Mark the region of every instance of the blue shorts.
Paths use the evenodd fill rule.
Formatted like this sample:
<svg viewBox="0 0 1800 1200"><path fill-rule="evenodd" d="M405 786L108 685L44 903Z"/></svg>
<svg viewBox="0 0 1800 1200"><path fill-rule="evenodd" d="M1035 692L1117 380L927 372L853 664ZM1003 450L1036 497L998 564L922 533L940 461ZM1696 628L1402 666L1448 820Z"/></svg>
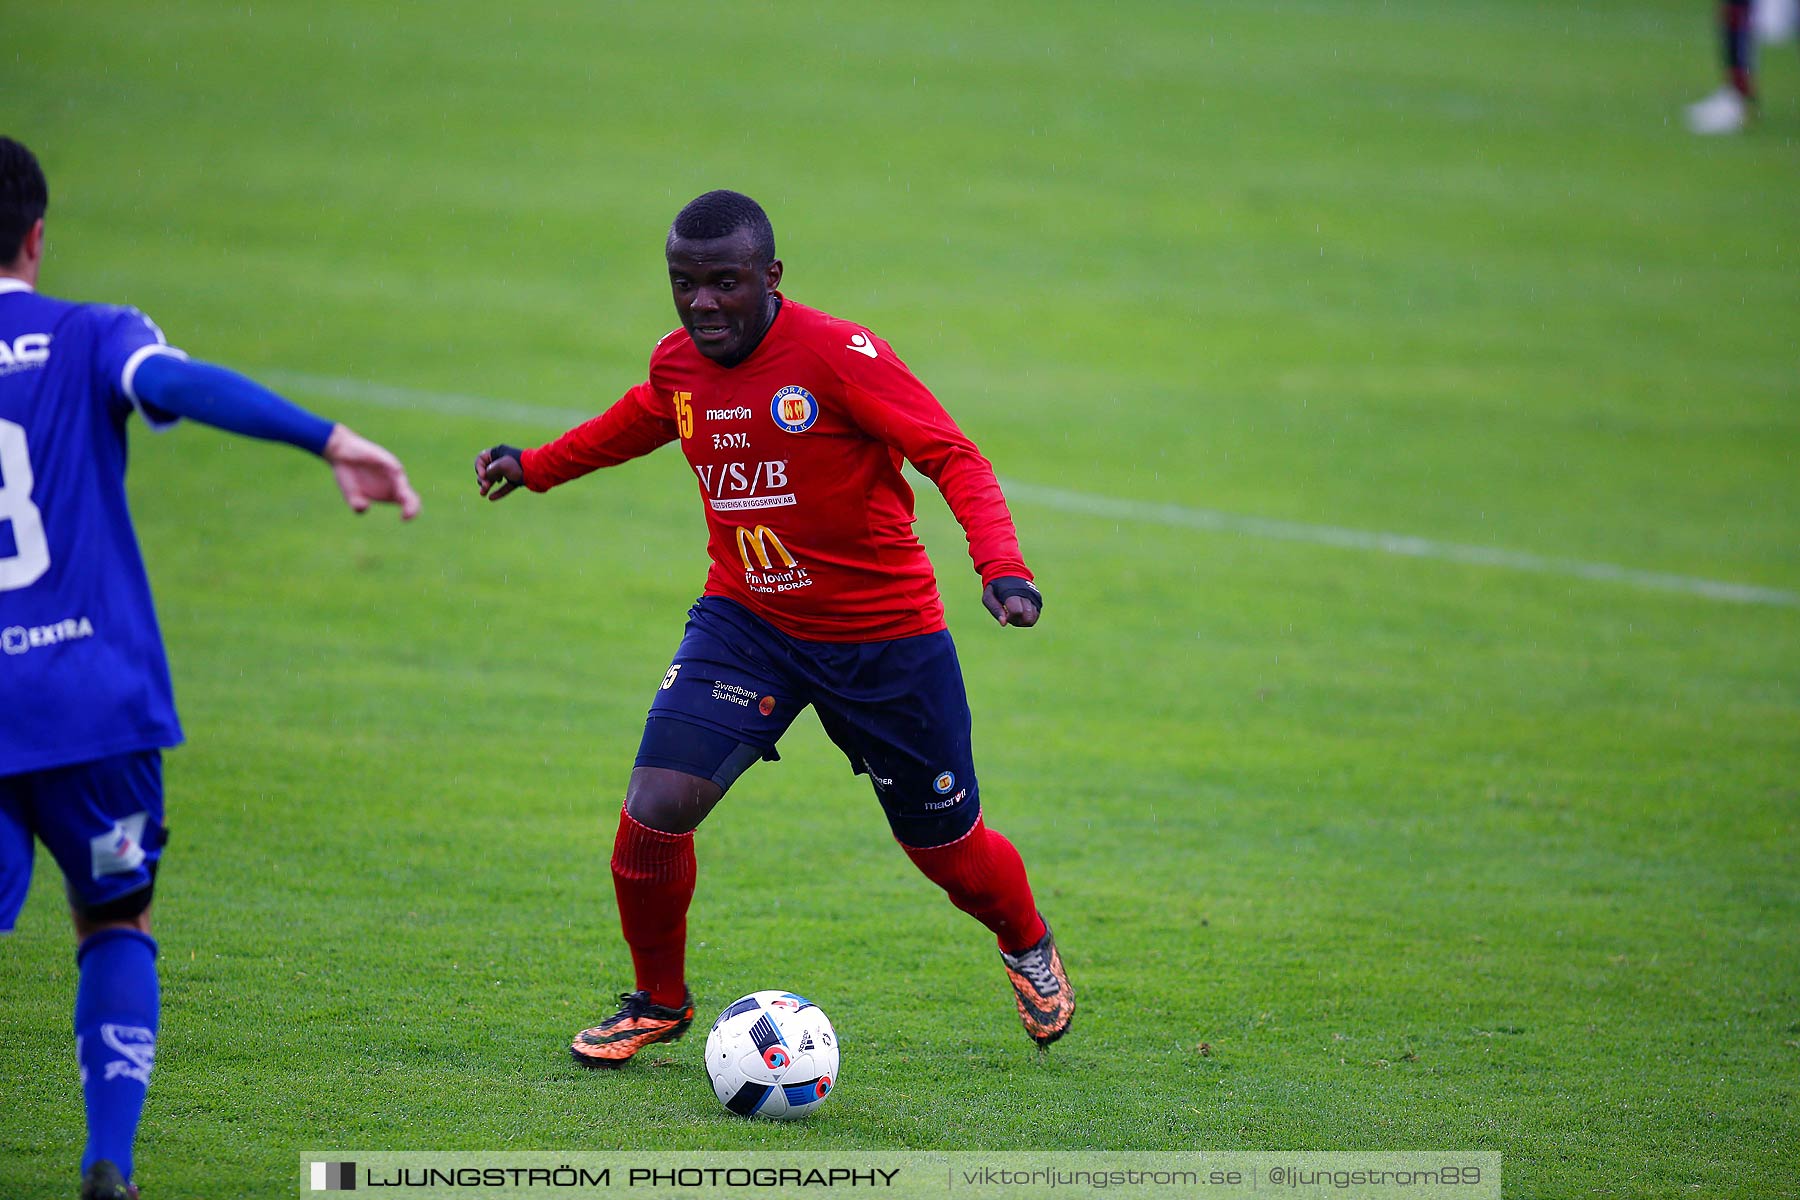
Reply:
<svg viewBox="0 0 1800 1200"><path fill-rule="evenodd" d="M89 911L150 887L165 839L161 751L147 749L68 766L0 777L0 933L12 931L25 900L34 864L34 837L43 841L62 869L71 906Z"/></svg>
<svg viewBox="0 0 1800 1200"><path fill-rule="evenodd" d="M725 789L756 758L776 760L776 743L803 709L813 705L828 736L844 752L854 772L868 775L896 838L907 846L930 847L952 842L972 829L981 809L971 750L971 718L954 644L948 632L864 643L829 643L792 638L728 599L708 596L693 605L680 647L652 702L636 765L668 768L711 779Z"/></svg>

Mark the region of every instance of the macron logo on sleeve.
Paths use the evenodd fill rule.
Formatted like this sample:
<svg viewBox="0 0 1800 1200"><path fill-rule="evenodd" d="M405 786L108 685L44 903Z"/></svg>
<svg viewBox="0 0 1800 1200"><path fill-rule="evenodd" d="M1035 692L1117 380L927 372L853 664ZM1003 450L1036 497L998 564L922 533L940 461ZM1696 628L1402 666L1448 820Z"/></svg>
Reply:
<svg viewBox="0 0 1800 1200"><path fill-rule="evenodd" d="M878 352L868 332L858 332L852 336L846 348L872 359L878 358Z"/></svg>

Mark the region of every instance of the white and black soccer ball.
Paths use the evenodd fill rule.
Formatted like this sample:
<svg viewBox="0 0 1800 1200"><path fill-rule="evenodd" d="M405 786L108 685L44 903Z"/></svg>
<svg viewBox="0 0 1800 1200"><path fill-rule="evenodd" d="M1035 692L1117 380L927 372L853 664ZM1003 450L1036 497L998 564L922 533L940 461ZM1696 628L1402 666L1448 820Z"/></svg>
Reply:
<svg viewBox="0 0 1800 1200"><path fill-rule="evenodd" d="M750 994L728 1005L715 1021L707 1039L706 1065L716 1096L728 1111L740 1116L792 1119L808 1115L819 1107L837 1084L839 1051L836 1034L827 1016L817 1005L788 991L766 990Z"/></svg>

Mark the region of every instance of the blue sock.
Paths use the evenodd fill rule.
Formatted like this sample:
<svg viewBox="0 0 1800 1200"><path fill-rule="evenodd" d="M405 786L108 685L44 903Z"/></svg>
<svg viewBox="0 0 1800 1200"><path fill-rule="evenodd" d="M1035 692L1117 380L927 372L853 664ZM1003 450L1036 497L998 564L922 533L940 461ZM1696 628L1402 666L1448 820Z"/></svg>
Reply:
<svg viewBox="0 0 1800 1200"><path fill-rule="evenodd" d="M74 1028L89 1134L82 1162L83 1174L99 1160L111 1160L129 1181L133 1167L133 1145L148 1086L153 1059L159 1010L159 985L155 962L156 944L151 937L132 929L108 928L84 939L76 953L80 976L74 1011Z"/></svg>

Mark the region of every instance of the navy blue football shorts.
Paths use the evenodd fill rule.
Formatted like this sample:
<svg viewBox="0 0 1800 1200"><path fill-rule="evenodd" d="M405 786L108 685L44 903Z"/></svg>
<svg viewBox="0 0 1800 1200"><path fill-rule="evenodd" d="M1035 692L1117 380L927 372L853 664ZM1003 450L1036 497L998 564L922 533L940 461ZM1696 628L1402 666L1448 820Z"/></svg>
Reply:
<svg viewBox="0 0 1800 1200"><path fill-rule="evenodd" d="M63 872L70 904L89 915L133 915L142 908L131 899L147 897L165 840L161 751L146 749L82 763L0 777L0 933L12 931L23 905L33 871L35 838L44 842Z"/></svg>
<svg viewBox="0 0 1800 1200"><path fill-rule="evenodd" d="M907 846L930 847L954 842L972 829L981 811L971 749L971 718L958 659L949 631L891 640L855 643L818 642L790 637L729 599L707 596L691 608L684 637L652 703L635 765L673 769L711 780L725 790L757 759L776 760L776 744L802 710L813 705L828 736L843 751L855 773L868 775L896 838Z"/></svg>

